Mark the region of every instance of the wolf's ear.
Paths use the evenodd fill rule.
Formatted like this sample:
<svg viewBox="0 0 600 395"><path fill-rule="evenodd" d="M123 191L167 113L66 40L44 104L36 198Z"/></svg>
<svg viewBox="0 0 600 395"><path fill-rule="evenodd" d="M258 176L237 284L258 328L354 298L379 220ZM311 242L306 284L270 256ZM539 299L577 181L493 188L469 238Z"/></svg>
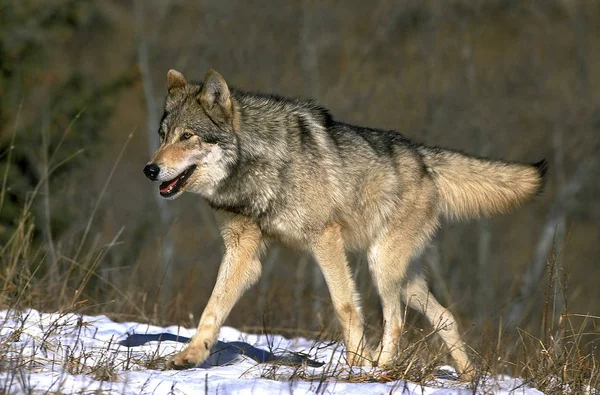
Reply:
<svg viewBox="0 0 600 395"><path fill-rule="evenodd" d="M175 89L183 87L187 84L187 82L184 76L179 72L173 69L172 69L168 71L167 76L167 80L168 92L170 93Z"/></svg>
<svg viewBox="0 0 600 395"><path fill-rule="evenodd" d="M231 101L230 91L224 78L217 72L211 69L206 75L202 87L201 92L198 94L197 99L211 119L217 123L231 123L233 114L232 102Z"/></svg>

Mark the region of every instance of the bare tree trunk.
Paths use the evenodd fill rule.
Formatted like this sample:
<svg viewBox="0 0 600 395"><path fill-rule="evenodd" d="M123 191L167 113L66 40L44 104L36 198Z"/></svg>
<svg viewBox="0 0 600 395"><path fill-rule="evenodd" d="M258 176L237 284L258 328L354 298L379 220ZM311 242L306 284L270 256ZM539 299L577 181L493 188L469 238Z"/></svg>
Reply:
<svg viewBox="0 0 600 395"><path fill-rule="evenodd" d="M476 302L477 320L480 324L484 321L488 305L491 298L490 294L491 286L489 279L490 274L489 265L489 257L491 241L491 233L488 219L480 219L477 224L477 231L478 235L477 242L478 285L475 292L474 298ZM469 94L469 100L472 102L477 95L477 72L473 58L473 46L472 31L466 30L464 33L466 38L461 52L465 66L465 77ZM491 149L489 139L483 129L476 126L478 130L479 144L479 154L484 157L489 155ZM471 29L470 25L467 29Z"/></svg>
<svg viewBox="0 0 600 395"><path fill-rule="evenodd" d="M137 60L142 79L144 96L146 105L148 137L148 151L151 156L159 145L159 140L157 131L159 120L158 115L159 109L155 95L151 75L148 54L148 45L144 25L145 19L144 4L144 0L134 0L134 8L136 27L136 46ZM154 194L156 203L160 214L160 228L164 233L161 252L161 274L162 276L160 298L161 302L167 302L169 297L172 277L172 261L174 253L173 241L170 233L173 216L170 206L158 194Z"/></svg>
<svg viewBox="0 0 600 395"><path fill-rule="evenodd" d="M556 176L557 190L563 190L565 186L566 180L564 161L564 151L562 135L562 130L555 121L554 125L553 136L554 164L553 169ZM560 294L562 289L560 273L562 272L562 254L556 254L554 283L553 288L553 294L554 307L553 309L554 317L556 320L562 311L564 296ZM566 224L566 210L564 210L556 217L556 227L554 241L555 248L562 248L565 242Z"/></svg>

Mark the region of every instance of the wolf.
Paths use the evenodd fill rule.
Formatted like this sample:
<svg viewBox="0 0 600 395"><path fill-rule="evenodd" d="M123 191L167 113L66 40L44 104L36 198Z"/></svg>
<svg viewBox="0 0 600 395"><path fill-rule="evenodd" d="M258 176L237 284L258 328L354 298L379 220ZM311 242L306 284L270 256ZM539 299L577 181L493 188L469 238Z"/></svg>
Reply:
<svg viewBox="0 0 600 395"><path fill-rule="evenodd" d="M474 371L453 315L430 294L424 272L417 259L434 235L443 219L464 220L504 213L528 201L543 189L548 165L545 160L533 164L503 161L471 156L458 151L423 145L411 141L398 132L355 126L334 120L327 110L311 101L248 92L230 87L219 73L210 69L202 82L190 82L177 70L167 72L167 93L163 115L159 127L160 145L143 170L148 179L159 182L159 196L173 200L185 192L198 194L223 217L221 232L225 250L214 290L200 319L197 331L185 349L168 361L168 367L180 369L199 365L207 359L221 326L242 294L259 279L261 272L260 256L268 242L274 241L311 253L322 270L344 338L348 363L352 365L377 364L382 367L393 363L403 330L403 305L422 313L435 328L450 351L462 379L471 380ZM383 333L378 347L372 349L366 344L359 297L346 256L347 251L366 251L369 269L381 300L384 320Z"/></svg>

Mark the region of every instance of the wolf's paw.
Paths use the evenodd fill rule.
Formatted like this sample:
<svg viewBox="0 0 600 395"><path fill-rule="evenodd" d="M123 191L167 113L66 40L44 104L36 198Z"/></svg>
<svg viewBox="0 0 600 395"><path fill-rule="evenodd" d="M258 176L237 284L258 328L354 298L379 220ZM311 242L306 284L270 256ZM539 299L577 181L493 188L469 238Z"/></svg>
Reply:
<svg viewBox="0 0 600 395"><path fill-rule="evenodd" d="M197 366L203 362L208 358L210 354L210 350L208 347L200 346L190 346L185 349L181 352L172 357L167 364L167 369L175 369L179 370L192 368Z"/></svg>
<svg viewBox="0 0 600 395"><path fill-rule="evenodd" d="M458 374L459 380L466 382L472 382L476 379L476 374L475 370L471 367L468 368L470 369L465 370Z"/></svg>
<svg viewBox="0 0 600 395"><path fill-rule="evenodd" d="M374 366L382 367L384 366L388 366L392 364L394 360L394 354L389 352L385 352L379 351L378 353L374 353L373 367Z"/></svg>

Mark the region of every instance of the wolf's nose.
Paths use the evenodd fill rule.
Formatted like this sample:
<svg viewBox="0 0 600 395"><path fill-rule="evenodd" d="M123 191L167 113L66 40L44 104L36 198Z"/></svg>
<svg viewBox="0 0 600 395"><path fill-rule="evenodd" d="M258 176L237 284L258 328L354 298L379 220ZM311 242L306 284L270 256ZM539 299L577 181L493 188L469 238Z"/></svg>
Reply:
<svg viewBox="0 0 600 395"><path fill-rule="evenodd" d="M157 165L153 163L146 165L143 170L143 171L146 176L146 177L152 181L156 180L157 177L160 171L160 167Z"/></svg>

